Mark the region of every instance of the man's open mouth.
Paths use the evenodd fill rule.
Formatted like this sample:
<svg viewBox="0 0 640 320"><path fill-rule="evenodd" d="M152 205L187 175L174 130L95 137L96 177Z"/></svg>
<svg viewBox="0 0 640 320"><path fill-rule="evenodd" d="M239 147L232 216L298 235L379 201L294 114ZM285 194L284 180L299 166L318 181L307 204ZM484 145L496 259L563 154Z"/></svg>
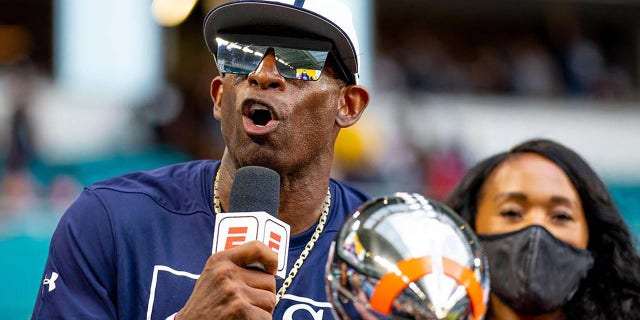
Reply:
<svg viewBox="0 0 640 320"><path fill-rule="evenodd" d="M253 122L256 126L264 126L268 124L273 118L271 111L265 106L258 104L254 104L250 109L247 115Z"/></svg>
<svg viewBox="0 0 640 320"><path fill-rule="evenodd" d="M279 121L276 113L268 105L254 101L244 106L243 114L244 122L244 127L247 133L251 136L263 136L271 133L277 128Z"/></svg>

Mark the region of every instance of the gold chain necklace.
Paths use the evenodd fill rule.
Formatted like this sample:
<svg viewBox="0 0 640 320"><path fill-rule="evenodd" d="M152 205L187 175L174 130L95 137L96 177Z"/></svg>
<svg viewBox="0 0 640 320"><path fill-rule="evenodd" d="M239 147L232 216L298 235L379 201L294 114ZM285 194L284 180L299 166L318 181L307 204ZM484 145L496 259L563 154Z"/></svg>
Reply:
<svg viewBox="0 0 640 320"><path fill-rule="evenodd" d="M285 294L295 277L323 231L328 215L330 209L331 197L330 188L328 187L324 205L323 206L320 218L316 228L309 241L294 264L287 277L284 281L281 287L276 294L276 305ZM215 177L213 185L213 199L214 213L218 214L222 212L218 192L218 185L220 170L218 170Z"/></svg>

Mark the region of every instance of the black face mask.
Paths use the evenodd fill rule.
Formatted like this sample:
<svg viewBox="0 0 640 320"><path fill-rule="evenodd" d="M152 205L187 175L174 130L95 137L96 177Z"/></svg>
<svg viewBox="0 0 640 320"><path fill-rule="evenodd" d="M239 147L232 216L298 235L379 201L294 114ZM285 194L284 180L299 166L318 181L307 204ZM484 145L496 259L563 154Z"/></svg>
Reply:
<svg viewBox="0 0 640 320"><path fill-rule="evenodd" d="M589 251L578 249L556 238L542 226L533 225L514 232L492 235L477 235L488 256L491 280L491 292L495 294L510 307L520 314L542 314L558 309L571 299L577 290L581 281L587 274L593 265L594 259Z"/></svg>

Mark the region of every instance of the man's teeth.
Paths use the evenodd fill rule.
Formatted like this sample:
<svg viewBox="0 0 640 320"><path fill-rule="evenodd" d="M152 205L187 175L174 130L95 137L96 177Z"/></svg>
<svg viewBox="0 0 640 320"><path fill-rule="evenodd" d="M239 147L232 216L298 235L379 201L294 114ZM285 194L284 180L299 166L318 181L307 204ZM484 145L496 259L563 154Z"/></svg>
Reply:
<svg viewBox="0 0 640 320"><path fill-rule="evenodd" d="M269 110L266 106L257 104L255 104L251 106L250 110L252 114L256 112L255 111L263 110L264 111L269 111Z"/></svg>

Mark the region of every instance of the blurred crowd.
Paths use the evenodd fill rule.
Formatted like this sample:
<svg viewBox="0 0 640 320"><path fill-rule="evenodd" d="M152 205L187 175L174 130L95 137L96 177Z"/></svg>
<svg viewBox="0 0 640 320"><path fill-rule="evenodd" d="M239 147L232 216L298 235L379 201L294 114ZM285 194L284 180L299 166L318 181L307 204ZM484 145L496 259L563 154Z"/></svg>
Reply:
<svg viewBox="0 0 640 320"><path fill-rule="evenodd" d="M573 7L553 6L544 11L542 25L520 25L516 23L492 26L476 26L471 24L459 30L414 22L401 26L412 31L401 38L379 37L376 79L381 90L397 90L401 88L409 93L420 94L424 93L501 94L541 97L581 97L612 100L630 100L638 98L638 88L633 65L623 53L636 48L623 49L624 41L616 30L586 28ZM385 30L381 28L382 32L397 33L402 29Z"/></svg>
<svg viewBox="0 0 640 320"><path fill-rule="evenodd" d="M55 175L46 181L38 178L34 172L34 167L37 166L38 154L34 135L35 129L32 120L33 112L32 108L43 80L43 76L36 66L28 60L22 60L4 69L2 80L6 107L6 123L0 136L0 162L1 166L0 177L0 235L10 235L15 232L32 232L36 235L43 232L50 233L52 225L56 222L60 215L71 203L80 191L81 187L76 179L70 175Z"/></svg>

